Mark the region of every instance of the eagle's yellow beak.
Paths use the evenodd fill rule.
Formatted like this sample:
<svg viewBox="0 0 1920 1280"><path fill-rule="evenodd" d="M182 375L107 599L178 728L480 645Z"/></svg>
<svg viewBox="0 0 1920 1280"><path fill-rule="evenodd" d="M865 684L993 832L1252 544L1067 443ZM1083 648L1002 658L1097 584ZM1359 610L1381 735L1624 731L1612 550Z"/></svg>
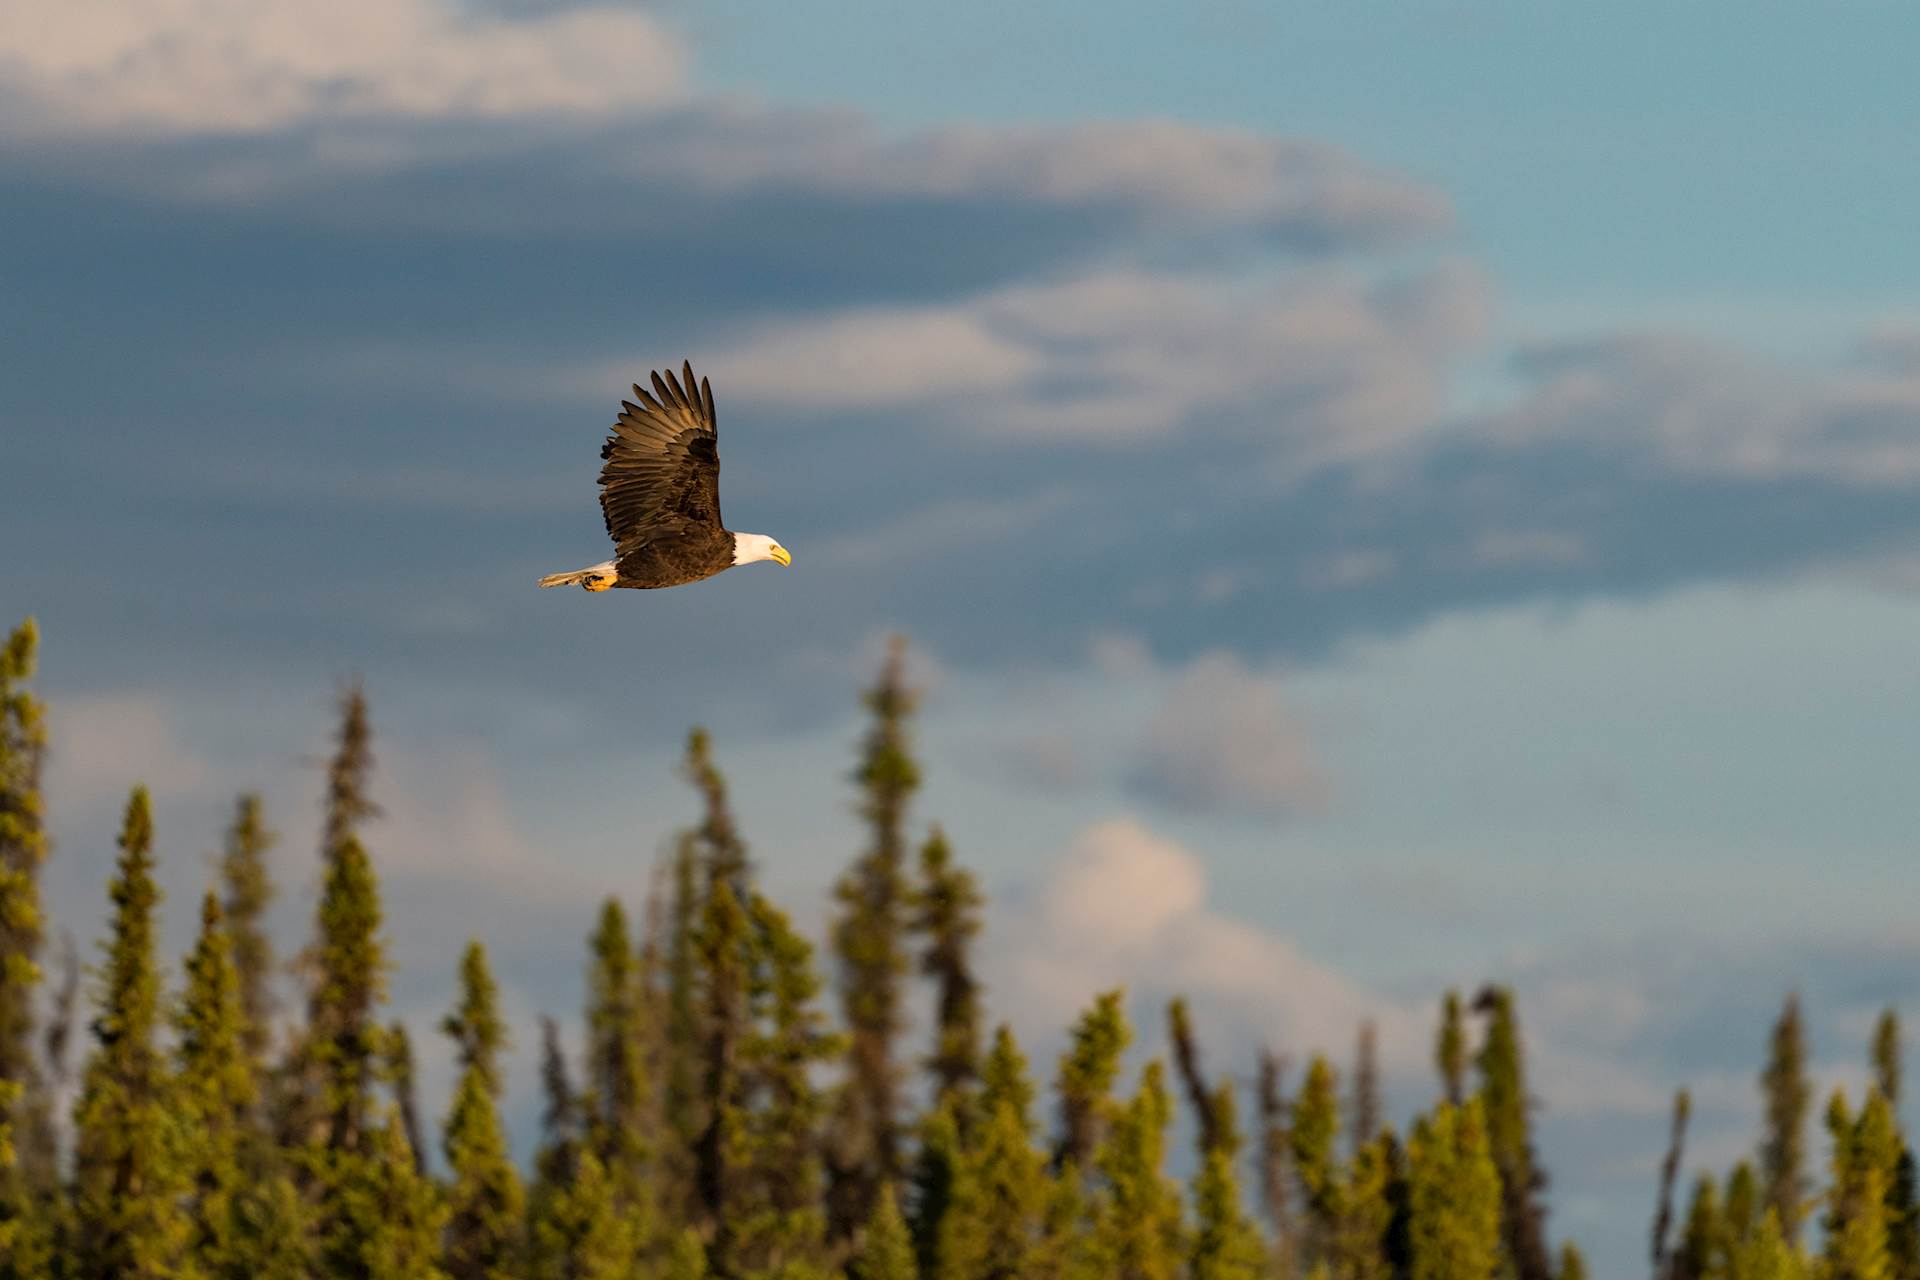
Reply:
<svg viewBox="0 0 1920 1280"><path fill-rule="evenodd" d="M782 545L774 544L769 549L769 554L771 558L783 566L791 566L791 555Z"/></svg>

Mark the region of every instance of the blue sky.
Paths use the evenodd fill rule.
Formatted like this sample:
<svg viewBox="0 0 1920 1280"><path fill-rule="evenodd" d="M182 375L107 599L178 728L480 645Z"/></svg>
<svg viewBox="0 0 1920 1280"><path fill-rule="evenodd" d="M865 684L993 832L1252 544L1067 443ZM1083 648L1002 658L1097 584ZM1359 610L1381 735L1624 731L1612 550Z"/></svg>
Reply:
<svg viewBox="0 0 1920 1280"><path fill-rule="evenodd" d="M1911 782L1920 764L1920 334L1911 9L1896 5L1376 5L830 6L345 3L330 23L295 5L87 3L0 15L1 608L42 618L55 722L53 910L83 938L100 919L115 807L136 779L157 789L176 948L233 791L263 787L283 828L281 929L291 947L310 917L315 769L340 681L362 674L374 698L388 816L375 841L394 913L395 1004L429 1043L466 935L492 946L521 1033L514 1136L531 1138L533 1014L577 1009L582 939L601 894L643 895L652 858L691 808L671 764L690 723L713 728L765 877L816 928L831 877L858 845L844 778L858 730L853 698L892 628L912 637L924 685L925 802L995 893L990 972L998 1003L1039 1055L1098 986L1127 981L1151 1052L1166 995L1190 993L1221 1064L1249 1072L1257 1044L1346 1055L1361 1016L1380 1021L1396 1113L1428 1097L1427 1033L1440 991L1494 977L1519 990L1554 1189L1552 1230L1587 1244L1603 1277L1637 1275L1670 1090L1695 1087L1700 1160L1729 1161L1753 1141L1759 1049L1785 991L1806 993L1823 1080L1857 1087L1872 1015L1915 1006ZM776 534L797 559L665 594L538 593L531 580L605 555L592 486L599 436L627 382L689 355L716 387L730 525ZM441 1105L447 1054L427 1048L430 1105Z"/></svg>

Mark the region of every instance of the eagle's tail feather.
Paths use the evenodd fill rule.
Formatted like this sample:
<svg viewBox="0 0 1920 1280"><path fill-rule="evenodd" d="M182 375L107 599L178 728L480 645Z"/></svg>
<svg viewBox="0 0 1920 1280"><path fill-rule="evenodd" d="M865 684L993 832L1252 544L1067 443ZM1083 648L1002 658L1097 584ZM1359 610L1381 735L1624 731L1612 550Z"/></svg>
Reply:
<svg viewBox="0 0 1920 1280"><path fill-rule="evenodd" d="M603 591L612 586L617 575L613 561L608 561L591 567L575 571L552 574L542 577L538 585L543 588L579 584L589 591Z"/></svg>

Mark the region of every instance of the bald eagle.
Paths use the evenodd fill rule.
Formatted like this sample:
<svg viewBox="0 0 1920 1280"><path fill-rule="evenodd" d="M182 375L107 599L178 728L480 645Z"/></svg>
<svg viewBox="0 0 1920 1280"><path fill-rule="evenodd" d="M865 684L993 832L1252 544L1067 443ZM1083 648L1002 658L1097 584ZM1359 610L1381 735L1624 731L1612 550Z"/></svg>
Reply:
<svg viewBox="0 0 1920 1280"><path fill-rule="evenodd" d="M722 526L718 489L719 464L713 394L705 377L696 385L690 362L683 364L684 384L671 371L651 373L653 395L633 384L634 402L626 401L601 451L600 500L607 530L617 549L616 558L584 569L542 577L540 587L578 584L593 593L613 588L663 588L694 582L741 564L769 560L788 566L792 559L784 547L766 535L730 532Z"/></svg>

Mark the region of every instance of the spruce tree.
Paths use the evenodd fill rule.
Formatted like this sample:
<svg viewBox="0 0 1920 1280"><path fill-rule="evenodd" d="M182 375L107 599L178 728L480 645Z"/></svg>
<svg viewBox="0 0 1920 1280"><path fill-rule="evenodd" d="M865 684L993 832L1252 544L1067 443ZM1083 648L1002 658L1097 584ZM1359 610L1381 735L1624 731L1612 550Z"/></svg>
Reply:
<svg viewBox="0 0 1920 1280"><path fill-rule="evenodd" d="M26 1211L27 1189L13 1171L12 1142L45 1125L46 1100L33 1056L34 991L41 975L37 961L44 929L39 890L40 871L50 850L40 785L47 744L44 706L30 690L37 659L38 629L30 617L9 634L0 648L0 1148L9 1148L0 1175L0 1231Z"/></svg>
<svg viewBox="0 0 1920 1280"><path fill-rule="evenodd" d="M1696 1182L1678 1243L1669 1260L1667 1275L1672 1280L1707 1280L1718 1275L1726 1250L1727 1235L1716 1184L1711 1176L1702 1174Z"/></svg>
<svg viewBox="0 0 1920 1280"><path fill-rule="evenodd" d="M752 1104L742 1117L738 1205L732 1239L733 1254L743 1267L800 1280L803 1272L824 1265L827 1224L822 1209L821 1127L828 1105L817 1081L822 1065L843 1055L843 1040L828 1030L819 1000L823 985L814 965L812 946L773 903L755 892L748 905L750 967L748 1032L740 1047L743 1094Z"/></svg>
<svg viewBox="0 0 1920 1280"><path fill-rule="evenodd" d="M1899 1156L1899 1145L1887 1099L1874 1090L1856 1118L1850 1114L1843 1095L1836 1091L1827 1110L1827 1126L1832 1139L1832 1174L1825 1219L1826 1241L1822 1270L1823 1280L1894 1280L1894 1259L1889 1247L1887 1204Z"/></svg>
<svg viewBox="0 0 1920 1280"><path fill-rule="evenodd" d="M1758 1180L1750 1161L1739 1161L1728 1177L1723 1201L1728 1233L1735 1241L1746 1241L1759 1227L1763 1211Z"/></svg>
<svg viewBox="0 0 1920 1280"><path fill-rule="evenodd" d="M834 1130L832 1213L836 1235L847 1235L871 1215L880 1184L897 1184L900 1173L900 1076L894 1044L904 1025L901 983L908 969L906 937L910 904L905 869L907 808L919 781L918 768L909 751L908 726L916 698L906 683L904 640L895 636L877 682L864 697L871 719L854 779L861 792L861 812L871 831L868 849L834 888L839 911L833 930L844 1021L848 1031L848 1076Z"/></svg>
<svg viewBox="0 0 1920 1280"><path fill-rule="evenodd" d="M1485 1038L1476 1060L1481 1082L1479 1096L1483 1105L1490 1146L1501 1177L1503 1193L1502 1232L1507 1255L1518 1280L1551 1280L1551 1265L1545 1242L1544 1209L1538 1197L1546 1182L1532 1147L1530 1112L1533 1102L1528 1094L1518 1022L1509 990L1488 986L1476 1000L1476 1008L1488 1018Z"/></svg>
<svg viewBox="0 0 1920 1280"><path fill-rule="evenodd" d="M532 1215L529 1275L536 1280L626 1280L633 1275L637 1244L627 1218L617 1209L612 1185L602 1164L590 1147L577 1150L568 1179L541 1183Z"/></svg>
<svg viewBox="0 0 1920 1280"><path fill-rule="evenodd" d="M916 1272L911 1240L891 1185L883 1184L878 1190L874 1210L862 1233L860 1249L849 1270L850 1280L915 1280Z"/></svg>
<svg viewBox="0 0 1920 1280"><path fill-rule="evenodd" d="M220 861L225 927L238 979L245 1025L245 1050L257 1073L264 1074L272 1041L272 1022L277 1006L273 988L274 952L265 921L274 893L267 857L278 837L266 824L260 796L249 793L239 798Z"/></svg>
<svg viewBox="0 0 1920 1280"><path fill-rule="evenodd" d="M151 811L145 788L135 788L127 807L119 843L121 852L110 888L113 911L93 1026L96 1046L88 1064L75 1116L72 1273L76 1280L149 1280L182 1275L190 1223L178 1210L187 1190L191 1162L176 1088L157 1040L162 1016L162 993L155 953L155 914L160 895L153 878Z"/></svg>
<svg viewBox="0 0 1920 1280"><path fill-rule="evenodd" d="M733 1235L741 1205L747 1103L741 1070L740 1045L746 1013L748 923L731 880L719 879L711 886L696 943L705 998L702 1022L702 1126L696 1146L696 1185L701 1216L711 1240L710 1257L718 1271L729 1275L734 1268Z"/></svg>
<svg viewBox="0 0 1920 1280"><path fill-rule="evenodd" d="M403 1132L414 1155L417 1171L424 1173L426 1169L424 1135L418 1098L415 1062L410 1035L402 1021L396 1019L388 1024L384 1038L384 1075L391 1089Z"/></svg>
<svg viewBox="0 0 1920 1280"><path fill-rule="evenodd" d="M1055 1168L1073 1167L1087 1173L1113 1109L1111 1090L1119 1071L1120 1059L1132 1036L1122 1008L1123 992L1116 990L1100 994L1074 1025L1070 1046L1061 1058L1056 1089L1060 1112L1060 1134L1055 1150Z"/></svg>
<svg viewBox="0 0 1920 1280"><path fill-rule="evenodd" d="M1556 1275L1556 1280L1588 1280L1588 1269L1584 1255L1575 1243L1569 1241L1564 1243L1561 1250L1559 1266Z"/></svg>
<svg viewBox="0 0 1920 1280"><path fill-rule="evenodd" d="M1335 1149L1340 1120L1335 1072L1323 1056L1314 1056L1293 1107L1289 1133L1291 1160L1303 1193L1310 1226L1308 1243L1315 1256L1325 1253L1337 1227L1339 1201L1338 1174Z"/></svg>
<svg viewBox="0 0 1920 1280"><path fill-rule="evenodd" d="M398 1113L390 1107L369 1113L361 1133L364 1149L333 1147L316 1153L325 1194L319 1228L320 1272L344 1280L449 1280L440 1265L442 1232L447 1212L437 1187L419 1174Z"/></svg>
<svg viewBox="0 0 1920 1280"><path fill-rule="evenodd" d="M1294 1227L1292 1209L1289 1117L1284 1092L1284 1059L1268 1049L1259 1055L1257 1093L1259 1108L1259 1174L1261 1203L1273 1236L1274 1268L1279 1280L1291 1280L1294 1269Z"/></svg>
<svg viewBox="0 0 1920 1280"><path fill-rule="evenodd" d="M696 937L704 906L699 853L693 832L686 832L677 842L669 868L671 888L665 955L664 1029L653 1041L658 1051L655 1067L663 1084L662 1108L666 1140L660 1153L660 1192L665 1206L685 1215L696 1211L695 1152L703 1123L700 1106L701 1074L701 1038Z"/></svg>
<svg viewBox="0 0 1920 1280"><path fill-rule="evenodd" d="M356 836L348 835L332 853L318 909L317 984L311 998L307 1032L311 1053L318 1068L324 1145L339 1152L364 1150L372 1088L380 1072L386 1037L373 1014L385 994L385 958L379 935L382 918L378 889L371 862Z"/></svg>
<svg viewBox="0 0 1920 1280"><path fill-rule="evenodd" d="M1674 1192L1683 1158L1685 1134L1690 1114L1690 1094L1682 1088L1675 1094L1668 1147L1661 1165L1657 1206L1652 1228L1651 1253L1654 1275L1658 1277L1664 1273L1667 1263L1668 1243L1672 1220Z"/></svg>
<svg viewBox="0 0 1920 1280"><path fill-rule="evenodd" d="M289 1052L275 1085L275 1125L285 1146L363 1150L370 1091L384 1065L385 1036L373 1017L384 994L384 960L378 934L381 913L372 864L358 833L363 822L379 813L367 791L372 767L371 731L365 694L356 683L342 698L339 727L327 769L321 846L323 887L316 914L316 939L301 960L308 982L306 1024ZM310 1172L321 1167L309 1160Z"/></svg>
<svg viewBox="0 0 1920 1280"><path fill-rule="evenodd" d="M1458 1107L1464 1102L1469 1054L1462 1002L1458 993L1450 989L1443 999L1441 1023L1435 1046L1435 1063L1441 1079L1444 1100Z"/></svg>
<svg viewBox="0 0 1920 1280"><path fill-rule="evenodd" d="M257 1081L245 1048L246 1026L239 979L217 896L209 892L203 902L201 935L186 964L186 991L177 1014L178 1110L190 1133L187 1173L192 1187L190 1253L200 1269L210 1276L238 1277L247 1273L253 1260L241 1243L243 1194L252 1181L241 1159L257 1097Z"/></svg>
<svg viewBox="0 0 1920 1280"><path fill-rule="evenodd" d="M1260 1280L1269 1263L1259 1234L1244 1213L1235 1167L1241 1141L1233 1117L1234 1105L1231 1084L1223 1082L1208 1101L1210 1144L1202 1150L1202 1164L1194 1180L1193 1193L1196 1224L1192 1243L1190 1267L1193 1280Z"/></svg>
<svg viewBox="0 0 1920 1280"><path fill-rule="evenodd" d="M456 1280L513 1280L518 1274L525 1210L524 1192L509 1155L498 1112L502 1083L498 1059L506 1044L506 1029L497 1011L497 990L482 944L472 940L462 959L460 1005L442 1022L442 1030L454 1040L461 1073L443 1133L444 1151L454 1179L448 1196L450 1215L446 1236L446 1271Z"/></svg>
<svg viewBox="0 0 1920 1280"><path fill-rule="evenodd" d="M1737 1249L1728 1272L1728 1280L1807 1280L1809 1269L1806 1260L1799 1250L1786 1240L1775 1211L1769 1207L1763 1213L1761 1223L1748 1241Z"/></svg>
<svg viewBox="0 0 1920 1280"><path fill-rule="evenodd" d="M1356 1151L1373 1141L1380 1128L1380 1104L1377 1052L1377 1030L1372 1020L1364 1020L1358 1032L1353 1086L1351 1140Z"/></svg>
<svg viewBox="0 0 1920 1280"><path fill-rule="evenodd" d="M1500 1180L1491 1153L1478 1099L1461 1106L1443 1102L1413 1130L1407 1151L1409 1208L1410 1280L1491 1280L1500 1264Z"/></svg>
<svg viewBox="0 0 1920 1280"><path fill-rule="evenodd" d="M1045 1246L1048 1191L1044 1157L1035 1145L1030 1105L1033 1094L1024 1059L1009 1029L1002 1025L996 1033L981 1092L974 1131L959 1155L946 1211L939 1219L938 1247L930 1267L923 1268L931 1280L1025 1280Z"/></svg>
<svg viewBox="0 0 1920 1280"><path fill-rule="evenodd" d="M933 1076L937 1099L961 1095L975 1082L980 1066L982 1008L980 986L972 967L972 947L981 927L982 896L973 875L955 863L945 834L936 826L920 852L919 883L914 898L913 928L924 940L920 971L934 981L936 989L935 1048L926 1065Z"/></svg>
<svg viewBox="0 0 1920 1280"><path fill-rule="evenodd" d="M616 1209L635 1223L635 1239L643 1243L650 1239L653 1204L644 1138L649 1103L644 1056L643 1001L625 913L617 899L609 898L603 906L599 924L590 942L588 1029L589 1036L586 1137L609 1178Z"/></svg>
<svg viewBox="0 0 1920 1280"><path fill-rule="evenodd" d="M1100 1273L1116 1280L1172 1280L1184 1270L1185 1250L1180 1198L1162 1172L1166 1129L1172 1113L1161 1066L1157 1061L1148 1064L1135 1097L1117 1112L1094 1161L1103 1181L1094 1209L1091 1249Z"/></svg>
<svg viewBox="0 0 1920 1280"><path fill-rule="evenodd" d="M1761 1078L1766 1124L1760 1150L1760 1169L1766 1205L1777 1215L1782 1233L1789 1246L1797 1243L1807 1208L1805 1128L1813 1091L1806 1074L1806 1040L1797 995L1790 995L1772 1032L1768 1065Z"/></svg>

